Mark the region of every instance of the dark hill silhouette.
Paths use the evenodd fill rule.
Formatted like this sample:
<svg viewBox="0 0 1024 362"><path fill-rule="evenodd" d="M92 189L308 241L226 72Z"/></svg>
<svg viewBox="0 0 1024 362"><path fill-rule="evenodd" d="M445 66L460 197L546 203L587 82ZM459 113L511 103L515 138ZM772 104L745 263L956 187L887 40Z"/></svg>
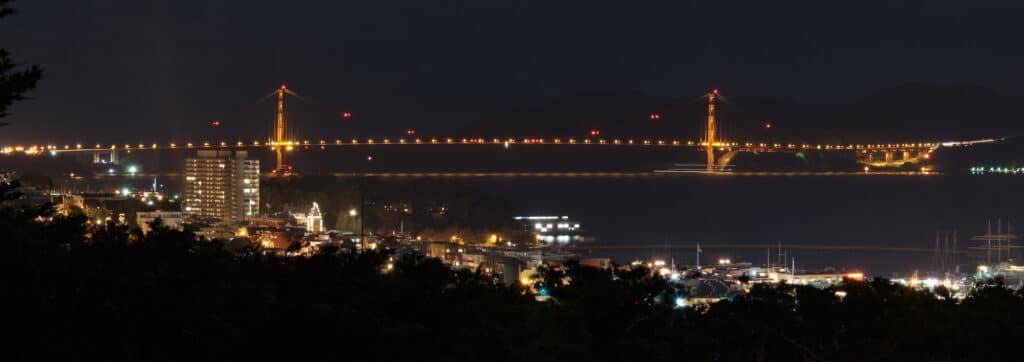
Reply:
<svg viewBox="0 0 1024 362"><path fill-rule="evenodd" d="M653 110L660 109L669 104L669 99L647 95L642 92L630 90L599 90L582 92L562 97L543 104L522 106L497 111L484 116L466 129L466 133L482 132L488 134L507 132L518 136L535 137L550 135L567 135L581 134L593 128L603 128L601 131L628 130L632 122L640 122Z"/></svg>
<svg viewBox="0 0 1024 362"><path fill-rule="evenodd" d="M1014 135L1024 131L1024 109L1020 106L1024 98L1002 95L988 88L967 84L943 85L912 83L885 88L848 101L829 104L804 104L785 98L757 96L730 96L727 92L718 112L725 136L735 141L768 140L775 142L832 142L853 143L883 141L966 139ZM462 136L509 135L519 137L570 136L585 137L592 128L599 130L602 137L630 137L655 136L685 140L696 140L704 133L705 101L698 97L659 97L638 91L618 89L586 91L558 98L541 104L514 107L484 115L462 130ZM660 120L650 120L650 114L660 114ZM772 129L763 128L766 122L772 123Z"/></svg>

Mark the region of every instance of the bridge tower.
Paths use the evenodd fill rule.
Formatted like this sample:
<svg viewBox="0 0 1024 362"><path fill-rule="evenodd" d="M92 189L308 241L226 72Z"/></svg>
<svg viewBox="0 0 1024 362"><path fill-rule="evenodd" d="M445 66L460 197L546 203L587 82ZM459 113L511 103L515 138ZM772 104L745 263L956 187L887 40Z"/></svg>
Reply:
<svg viewBox="0 0 1024 362"><path fill-rule="evenodd" d="M286 122L284 112L284 97L287 90L286 85L282 85L279 89L275 91L278 99L277 104L277 109L275 126L276 158L276 169L281 173L284 169L283 147L286 140L285 134Z"/></svg>
<svg viewBox="0 0 1024 362"><path fill-rule="evenodd" d="M716 133L715 110L716 103L719 93L717 89L714 89L706 94L708 100L706 144L707 164L707 170L710 171L714 170L715 164L714 147L716 140Z"/></svg>

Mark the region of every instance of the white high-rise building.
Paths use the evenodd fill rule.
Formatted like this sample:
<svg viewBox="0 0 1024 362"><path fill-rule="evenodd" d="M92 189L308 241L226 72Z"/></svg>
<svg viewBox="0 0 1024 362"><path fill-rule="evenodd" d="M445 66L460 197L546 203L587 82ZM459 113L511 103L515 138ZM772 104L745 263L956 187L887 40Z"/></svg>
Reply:
<svg viewBox="0 0 1024 362"><path fill-rule="evenodd" d="M196 158L187 158L185 166L185 176L186 180L183 204L184 213L190 215L217 218L229 223L241 221L248 217L259 216L259 160L247 159L247 152L239 151L199 150Z"/></svg>
<svg viewBox="0 0 1024 362"><path fill-rule="evenodd" d="M323 232L323 222L321 212L317 203L313 202L312 208L306 218L307 232L317 234Z"/></svg>

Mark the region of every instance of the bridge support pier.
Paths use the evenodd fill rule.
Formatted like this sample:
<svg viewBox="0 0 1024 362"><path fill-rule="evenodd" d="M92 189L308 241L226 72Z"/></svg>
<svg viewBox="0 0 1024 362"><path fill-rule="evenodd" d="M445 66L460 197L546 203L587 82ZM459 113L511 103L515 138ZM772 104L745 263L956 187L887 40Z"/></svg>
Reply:
<svg viewBox="0 0 1024 362"><path fill-rule="evenodd" d="M284 164L283 151L279 145L276 150L276 165L275 169L279 172L284 172Z"/></svg>
<svg viewBox="0 0 1024 362"><path fill-rule="evenodd" d="M708 171L712 171L715 169L716 165L715 160L714 151L712 146L708 146L706 149L707 161L707 169Z"/></svg>
<svg viewBox="0 0 1024 362"><path fill-rule="evenodd" d="M101 162L100 153L98 152L94 152L93 155L93 163L96 164L100 164Z"/></svg>
<svg viewBox="0 0 1024 362"><path fill-rule="evenodd" d="M930 150L925 148L908 148L902 147L900 148L869 150L863 150L856 153L856 160L859 164L873 168L902 168L908 165L917 165L926 164L930 158Z"/></svg>
<svg viewBox="0 0 1024 362"><path fill-rule="evenodd" d="M113 164L117 164L118 162L117 150L113 149L110 152L110 154L109 163Z"/></svg>

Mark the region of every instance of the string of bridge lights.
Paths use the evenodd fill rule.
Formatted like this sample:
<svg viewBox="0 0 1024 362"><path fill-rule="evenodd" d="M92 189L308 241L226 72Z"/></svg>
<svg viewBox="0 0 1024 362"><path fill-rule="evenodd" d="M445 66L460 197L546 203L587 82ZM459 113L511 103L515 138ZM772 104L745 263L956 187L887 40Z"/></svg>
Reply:
<svg viewBox="0 0 1024 362"><path fill-rule="evenodd" d="M48 153L55 155L61 152L83 151L130 150L193 148L268 147L274 149L293 150L300 147L317 146L395 145L500 145L506 147L513 145L625 145L658 146L704 147L709 145L705 142L658 139L554 138L436 138L418 138L359 138L310 141L311 140L276 142L271 141L233 142L180 142L123 144L96 144L92 147L79 143L73 145L67 144L60 146L55 145L5 146L0 149L0 154L22 153L32 155ZM872 150L917 149L935 149L942 145L936 142L912 143L864 144L816 144L733 142L716 142L712 146L723 150L734 148L785 149L798 150L861 150L866 152Z"/></svg>

